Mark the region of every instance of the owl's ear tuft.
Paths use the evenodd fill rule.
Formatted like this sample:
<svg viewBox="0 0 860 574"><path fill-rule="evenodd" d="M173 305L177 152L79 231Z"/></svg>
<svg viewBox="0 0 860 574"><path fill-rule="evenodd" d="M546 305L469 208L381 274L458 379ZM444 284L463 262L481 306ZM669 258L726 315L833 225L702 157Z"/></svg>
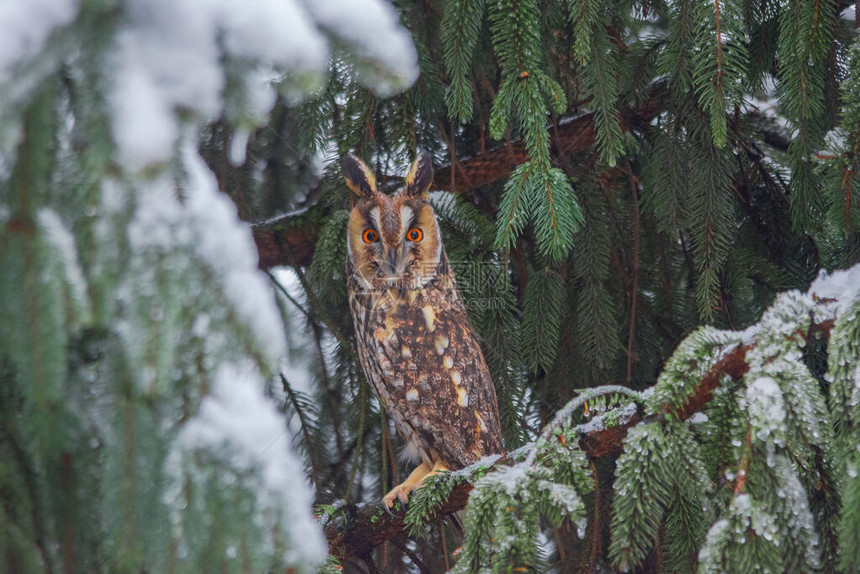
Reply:
<svg viewBox="0 0 860 574"><path fill-rule="evenodd" d="M347 154L342 161L343 174L349 188L360 197L369 198L373 196L377 193L375 176L371 169L360 159L352 154Z"/></svg>
<svg viewBox="0 0 860 574"><path fill-rule="evenodd" d="M432 160L430 154L426 152L420 152L417 158L406 176L405 181L404 195L411 197L422 198L427 197L427 191L433 179L433 173Z"/></svg>

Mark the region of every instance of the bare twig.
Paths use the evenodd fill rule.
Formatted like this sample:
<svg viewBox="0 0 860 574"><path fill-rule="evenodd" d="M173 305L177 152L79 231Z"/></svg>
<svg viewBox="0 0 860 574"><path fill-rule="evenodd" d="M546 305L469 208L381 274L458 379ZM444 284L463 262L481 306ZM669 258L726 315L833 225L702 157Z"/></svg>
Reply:
<svg viewBox="0 0 860 574"><path fill-rule="evenodd" d="M638 200L638 182L630 164L629 160L626 160L626 167L633 206L634 225L633 244L633 259L631 295L631 302L630 321L628 335L627 362L627 380L628 384L632 380L633 348L634 343L638 292L638 283L640 263L639 259L640 241L640 222Z"/></svg>
<svg viewBox="0 0 860 574"><path fill-rule="evenodd" d="M412 561L418 568L422 574L431 574L429 569L415 552L409 549L406 545L395 539L391 541L391 543L405 553Z"/></svg>

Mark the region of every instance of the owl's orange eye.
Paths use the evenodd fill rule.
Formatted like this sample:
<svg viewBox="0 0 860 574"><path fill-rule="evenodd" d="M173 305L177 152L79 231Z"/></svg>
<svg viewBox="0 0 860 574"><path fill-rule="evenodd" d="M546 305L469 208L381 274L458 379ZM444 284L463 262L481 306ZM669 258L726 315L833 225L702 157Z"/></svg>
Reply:
<svg viewBox="0 0 860 574"><path fill-rule="evenodd" d="M423 240L423 233L421 229L417 228L413 228L408 231L407 235L407 239L411 241L416 242Z"/></svg>
<svg viewBox="0 0 860 574"><path fill-rule="evenodd" d="M366 229L363 234L363 239L365 243L372 243L378 241L378 234L375 230L371 229Z"/></svg>

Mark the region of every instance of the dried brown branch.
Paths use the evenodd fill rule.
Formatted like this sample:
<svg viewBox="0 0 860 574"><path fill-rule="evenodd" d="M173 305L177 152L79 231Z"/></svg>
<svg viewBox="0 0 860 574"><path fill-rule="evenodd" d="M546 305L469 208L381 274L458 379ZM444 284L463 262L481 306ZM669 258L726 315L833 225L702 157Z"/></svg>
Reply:
<svg viewBox="0 0 860 574"><path fill-rule="evenodd" d="M366 560L370 559L373 548L385 541L404 536L404 524L402 516L390 516L379 506L349 507L342 508L341 518L328 524L325 531L332 553L342 558L356 557ZM753 346L740 345L722 359L704 376L687 402L679 407L666 406L662 412L684 420L700 410L713 398L713 394L723 376L727 375L736 380L740 380L749 369L746 356ZM623 449L623 441L629 428L640 422L639 416L635 416L623 425L595 430L580 437L578 444L591 459L619 455ZM472 486L462 483L454 488L450 497L436 513L437 520L465 508ZM814 322L806 336L828 337L835 321L829 320Z"/></svg>
<svg viewBox="0 0 860 574"><path fill-rule="evenodd" d="M631 305L627 347L627 382L632 381L632 367L634 360L633 350L635 339L635 329L637 313L638 289L638 283L640 268L640 224L638 190L639 183L628 159L626 165L633 209L633 219L634 223L633 238L632 284L630 289L631 295Z"/></svg>
<svg viewBox="0 0 860 574"><path fill-rule="evenodd" d="M281 227L276 225L268 226L260 225L253 228L255 242L257 246L259 258L258 264L260 268L265 269L281 265L297 267L307 267L311 263L319 230L313 227Z"/></svg>

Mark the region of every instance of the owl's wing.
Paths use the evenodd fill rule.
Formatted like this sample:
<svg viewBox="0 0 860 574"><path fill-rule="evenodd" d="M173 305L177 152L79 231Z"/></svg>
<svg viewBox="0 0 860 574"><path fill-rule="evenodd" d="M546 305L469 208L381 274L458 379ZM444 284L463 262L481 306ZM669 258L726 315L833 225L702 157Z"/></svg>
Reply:
<svg viewBox="0 0 860 574"><path fill-rule="evenodd" d="M460 466L467 466L490 454L504 454L495 387L478 341L465 310L455 311L443 310L437 314L435 321L440 337L434 332L433 340L424 357L424 373L433 379L431 395L427 401L434 410L429 422L435 430L441 426L443 432L434 434L436 449L445 460ZM448 344L443 353L438 353L447 340Z"/></svg>
<svg viewBox="0 0 860 574"><path fill-rule="evenodd" d="M466 466L489 454L503 454L503 450L495 389L478 342L457 294L428 289L413 293L411 297L383 310L364 310L360 330L362 364L405 440L425 451L432 449L452 468Z"/></svg>

